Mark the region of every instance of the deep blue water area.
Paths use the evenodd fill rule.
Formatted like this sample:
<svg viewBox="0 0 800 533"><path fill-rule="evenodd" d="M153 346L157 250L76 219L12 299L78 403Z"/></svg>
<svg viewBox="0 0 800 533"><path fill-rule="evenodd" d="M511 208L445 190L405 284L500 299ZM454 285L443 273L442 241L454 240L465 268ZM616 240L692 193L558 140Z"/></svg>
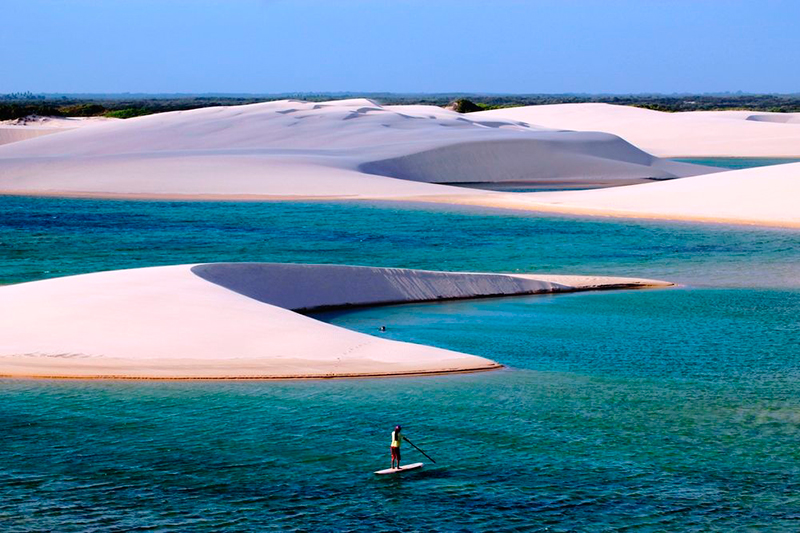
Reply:
<svg viewBox="0 0 800 533"><path fill-rule="evenodd" d="M623 275L661 278L684 283L719 286L800 287L800 231L736 226L545 216L526 213L405 205L396 203L192 202L156 202L13 197L0 197L0 283L11 283L104 270L197 262L250 261L332 263L448 270Z"/></svg>
<svg viewBox="0 0 800 533"><path fill-rule="evenodd" d="M209 261L279 261L358 264L452 270L630 275L669 279L685 285L674 289L602 292L395 306L314 315L337 325L398 340L428 344L488 357L509 367L495 372L442 377L298 382L118 382L0 380L0 531L792 531L800 528L800 231L749 227L567 217L384 203L258 203L109 201L0 197L0 284L111 269ZM411 449L403 449L406 462L426 461L425 469L384 480L371 472L388 466L389 433L395 423L436 460L435 466Z"/></svg>

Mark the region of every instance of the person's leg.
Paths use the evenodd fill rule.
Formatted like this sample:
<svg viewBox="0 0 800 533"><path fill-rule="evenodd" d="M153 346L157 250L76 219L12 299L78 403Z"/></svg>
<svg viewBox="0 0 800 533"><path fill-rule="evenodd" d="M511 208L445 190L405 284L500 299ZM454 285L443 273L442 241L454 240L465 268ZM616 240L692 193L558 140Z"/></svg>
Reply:
<svg viewBox="0 0 800 533"><path fill-rule="evenodd" d="M401 467L401 454L399 446L397 449L397 468L400 469Z"/></svg>

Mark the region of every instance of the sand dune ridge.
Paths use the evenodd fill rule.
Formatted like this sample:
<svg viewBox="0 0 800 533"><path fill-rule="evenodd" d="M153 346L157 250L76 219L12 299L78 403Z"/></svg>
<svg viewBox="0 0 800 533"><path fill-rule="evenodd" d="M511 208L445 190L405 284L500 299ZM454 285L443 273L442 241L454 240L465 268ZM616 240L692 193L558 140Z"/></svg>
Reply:
<svg viewBox="0 0 800 533"><path fill-rule="evenodd" d="M496 274L455 273L331 265L297 265L242 263L226 263L147 268L97 273L0 287L0 307L9 311L0 324L0 375L16 377L59 377L155 379L343 377L437 373L494 369L499 366L488 359L428 346L405 343L340 328L291 311L336 307L607 288L663 286L667 283L621 278L570 279Z"/></svg>

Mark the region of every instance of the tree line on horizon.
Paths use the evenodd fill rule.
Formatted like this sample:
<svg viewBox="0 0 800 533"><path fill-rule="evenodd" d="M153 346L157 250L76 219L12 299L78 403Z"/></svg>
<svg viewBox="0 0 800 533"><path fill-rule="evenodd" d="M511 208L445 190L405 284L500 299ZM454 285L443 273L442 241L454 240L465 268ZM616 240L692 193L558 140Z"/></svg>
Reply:
<svg viewBox="0 0 800 533"><path fill-rule="evenodd" d="M776 112L800 112L800 94L787 95L771 94L661 95L621 95L543 94L521 95L353 93L301 93L261 96L234 96L192 95L138 96L117 95L97 96L41 95L25 92L0 95L0 120L20 119L31 115L73 117L103 116L118 118L128 118L162 112L194 109L203 107L240 105L292 98L314 101L348 98L366 97L387 105L424 104L450 108L463 113L492 109L524 106L569 103L604 103L633 106L667 112L722 110L742 110Z"/></svg>

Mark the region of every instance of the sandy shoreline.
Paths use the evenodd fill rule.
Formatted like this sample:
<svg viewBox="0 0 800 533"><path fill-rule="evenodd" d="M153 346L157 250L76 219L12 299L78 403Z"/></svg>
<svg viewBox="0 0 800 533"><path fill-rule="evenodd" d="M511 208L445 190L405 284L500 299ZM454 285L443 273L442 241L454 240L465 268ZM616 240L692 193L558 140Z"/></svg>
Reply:
<svg viewBox="0 0 800 533"><path fill-rule="evenodd" d="M218 263L102 272L0 287L0 306L12 311L0 324L0 376L26 378L113 379L316 379L432 375L497 369L503 366L486 358L381 337L376 323L376 335L368 335L322 322L302 313L327 309L478 298L628 288L669 287L669 282L633 278L523 274L462 273L333 265L242 263Z"/></svg>
<svg viewBox="0 0 800 533"><path fill-rule="evenodd" d="M550 204L542 202L526 201L514 198L476 197L466 197L453 195L449 197L413 197L402 199L390 199L394 201L403 201L436 204L486 207L512 211L551 214L582 216L602 218L651 220L704 223L747 226L757 226L792 229L800 228L800 220L796 221L735 217L729 217L682 214L662 214L644 211L633 211Z"/></svg>
<svg viewBox="0 0 800 533"><path fill-rule="evenodd" d="M498 363L480 368L402 372L344 373L337 374L269 376L230 376L218 377L212 376L190 377L167 377L151 376L135 377L124 375L72 376L58 375L49 376L45 375L25 376L10 374L6 375L0 374L0 379L41 380L100 381L303 381L308 380L315 381L335 379L363 379L421 377L477 373L491 371L508 368Z"/></svg>
<svg viewBox="0 0 800 533"><path fill-rule="evenodd" d="M757 226L794 229L800 228L800 220L795 221L764 218L729 217L698 214L663 214L643 211L551 204L524 198L509 197L508 194L521 194L489 191L485 194L465 195L461 194L399 197L392 197L349 195L331 196L299 195L279 195L173 194L131 194L96 192L52 191L19 191L7 190L0 192L0 196L136 201L249 202L324 202L328 201L387 202L481 207L520 212L582 216L604 218L654 220L749 226Z"/></svg>

